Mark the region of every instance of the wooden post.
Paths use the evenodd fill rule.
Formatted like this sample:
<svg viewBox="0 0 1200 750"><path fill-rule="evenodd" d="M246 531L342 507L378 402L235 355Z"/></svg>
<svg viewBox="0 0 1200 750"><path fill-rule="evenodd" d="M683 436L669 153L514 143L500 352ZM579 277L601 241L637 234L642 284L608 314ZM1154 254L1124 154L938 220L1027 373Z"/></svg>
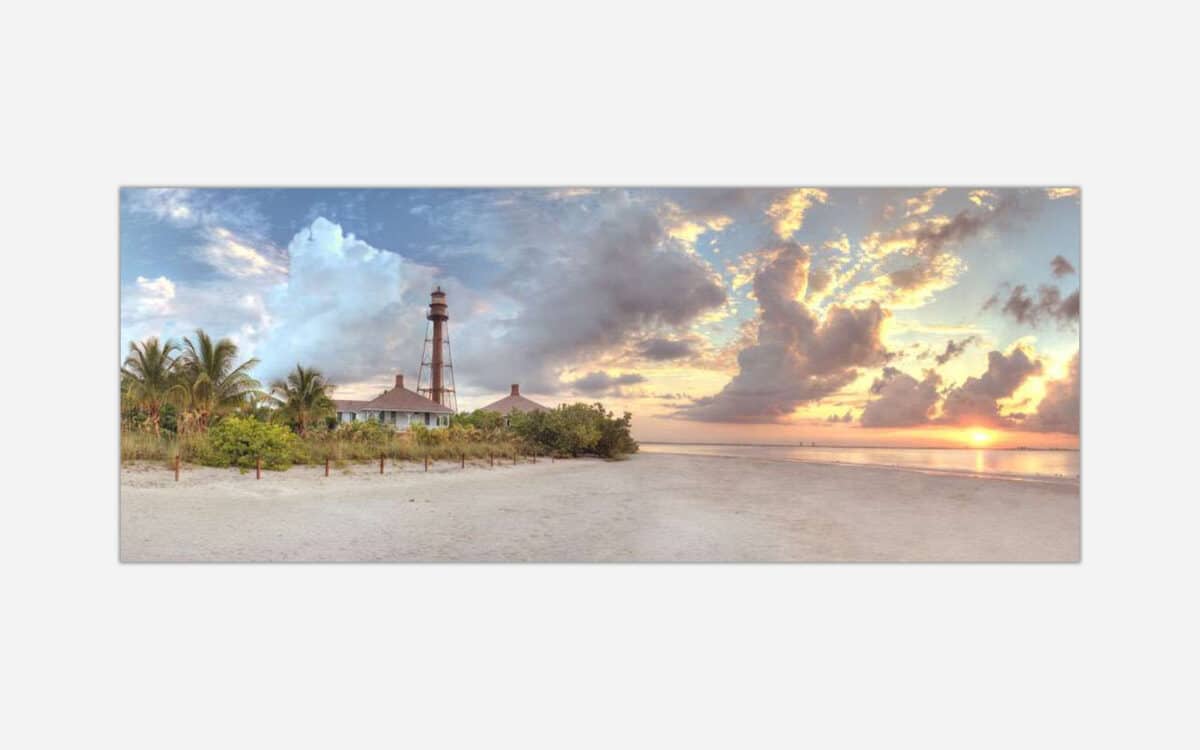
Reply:
<svg viewBox="0 0 1200 750"><path fill-rule="evenodd" d="M382 475L384 472L384 455L385 454L381 453L380 458L379 469L379 473Z"/></svg>
<svg viewBox="0 0 1200 750"><path fill-rule="evenodd" d="M256 457L256 480L261 480L261 467L262 463L261 460L261 456Z"/></svg>
<svg viewBox="0 0 1200 750"><path fill-rule="evenodd" d="M330 472L330 459L327 457L325 461L325 477L328 477Z"/></svg>
<svg viewBox="0 0 1200 750"><path fill-rule="evenodd" d="M425 472L427 472L429 467L429 456L427 452L424 457L424 468Z"/></svg>
<svg viewBox="0 0 1200 750"><path fill-rule="evenodd" d="M493 467L494 467L494 456L493 452L489 451L489 465Z"/></svg>
<svg viewBox="0 0 1200 750"><path fill-rule="evenodd" d="M461 461L460 468L466 469L465 468L465 452L463 452L461 456Z"/></svg>
<svg viewBox="0 0 1200 750"><path fill-rule="evenodd" d="M532 454L532 461L535 465L537 461L537 450L535 449Z"/></svg>
<svg viewBox="0 0 1200 750"><path fill-rule="evenodd" d="M175 457L174 468L174 477L175 481L179 481L180 471L180 457L178 452Z"/></svg>

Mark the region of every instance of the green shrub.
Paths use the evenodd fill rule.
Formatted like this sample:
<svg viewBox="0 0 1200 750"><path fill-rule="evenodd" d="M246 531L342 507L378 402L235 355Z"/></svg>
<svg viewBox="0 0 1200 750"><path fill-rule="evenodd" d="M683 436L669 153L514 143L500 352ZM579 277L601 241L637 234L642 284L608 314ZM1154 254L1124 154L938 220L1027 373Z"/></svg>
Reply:
<svg viewBox="0 0 1200 750"><path fill-rule="evenodd" d="M544 412L514 413L511 417L511 428L525 443L535 449L553 452L559 455L577 456L583 454L597 455L606 458L614 458L637 451L638 447L630 433L631 416L628 412L620 419L615 418L598 403L591 406L580 402Z"/></svg>
<svg viewBox="0 0 1200 750"><path fill-rule="evenodd" d="M472 412L453 415L451 419L451 427L473 428L484 435L493 436L507 431L507 417L497 412L479 409Z"/></svg>
<svg viewBox="0 0 1200 750"><path fill-rule="evenodd" d="M260 422L250 417L231 416L224 419L208 431L206 443L198 453L198 462L209 466L226 467L235 466L245 469L256 467L257 459L261 458L263 468L274 470L287 469L302 456L300 440L290 431L282 425Z"/></svg>
<svg viewBox="0 0 1200 750"><path fill-rule="evenodd" d="M632 417L631 412L625 412L620 419L614 418L611 412L605 413L603 408L600 404L596 404L596 408L603 416L600 425L601 434L595 448L596 454L606 458L614 458L624 455L637 453L639 445L632 437L630 432Z"/></svg>
<svg viewBox="0 0 1200 750"><path fill-rule="evenodd" d="M335 440L358 444L377 445L383 445L395 437L396 431L390 426L374 420L364 420L343 423L338 425L329 435Z"/></svg>

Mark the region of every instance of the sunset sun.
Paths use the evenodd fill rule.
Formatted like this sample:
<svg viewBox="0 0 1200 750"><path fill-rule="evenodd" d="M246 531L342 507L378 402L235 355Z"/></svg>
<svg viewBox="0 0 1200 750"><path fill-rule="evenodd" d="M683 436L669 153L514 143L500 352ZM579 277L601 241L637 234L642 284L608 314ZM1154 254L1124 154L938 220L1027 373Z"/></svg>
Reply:
<svg viewBox="0 0 1200 750"><path fill-rule="evenodd" d="M979 429L975 429L970 432L969 435L970 442L974 445L979 446L984 446L993 442L995 438L994 434L987 430Z"/></svg>

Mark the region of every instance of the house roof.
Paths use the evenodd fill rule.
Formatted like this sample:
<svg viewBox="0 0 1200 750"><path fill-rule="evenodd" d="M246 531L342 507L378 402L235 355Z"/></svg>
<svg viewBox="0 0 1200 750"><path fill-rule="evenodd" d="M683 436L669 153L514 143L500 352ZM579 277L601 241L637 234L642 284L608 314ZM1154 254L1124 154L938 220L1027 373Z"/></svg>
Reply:
<svg viewBox="0 0 1200 750"><path fill-rule="evenodd" d="M485 410L507 414L514 410L527 413L537 411L550 411L547 407L541 405L521 395L510 395L482 408Z"/></svg>
<svg viewBox="0 0 1200 750"><path fill-rule="evenodd" d="M452 410L412 391L406 389L401 386L397 386L357 408L366 411L397 411L439 413L452 414Z"/></svg>
<svg viewBox="0 0 1200 750"><path fill-rule="evenodd" d="M333 402L335 407L335 411L345 412L357 411L370 402L362 400L339 400L335 399Z"/></svg>

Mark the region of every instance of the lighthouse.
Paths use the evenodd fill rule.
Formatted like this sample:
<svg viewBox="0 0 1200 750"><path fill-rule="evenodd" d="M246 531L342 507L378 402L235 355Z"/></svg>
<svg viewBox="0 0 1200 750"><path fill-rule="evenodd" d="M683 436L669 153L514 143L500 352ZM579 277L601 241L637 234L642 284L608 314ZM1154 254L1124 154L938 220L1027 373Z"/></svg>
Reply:
<svg viewBox="0 0 1200 750"><path fill-rule="evenodd" d="M433 290L427 316L427 333L423 349L422 360L418 375L418 393L425 396L437 404L456 409L452 359L450 353L449 328L448 324L449 318L445 293L439 285ZM428 369L428 386L423 388L425 370Z"/></svg>

